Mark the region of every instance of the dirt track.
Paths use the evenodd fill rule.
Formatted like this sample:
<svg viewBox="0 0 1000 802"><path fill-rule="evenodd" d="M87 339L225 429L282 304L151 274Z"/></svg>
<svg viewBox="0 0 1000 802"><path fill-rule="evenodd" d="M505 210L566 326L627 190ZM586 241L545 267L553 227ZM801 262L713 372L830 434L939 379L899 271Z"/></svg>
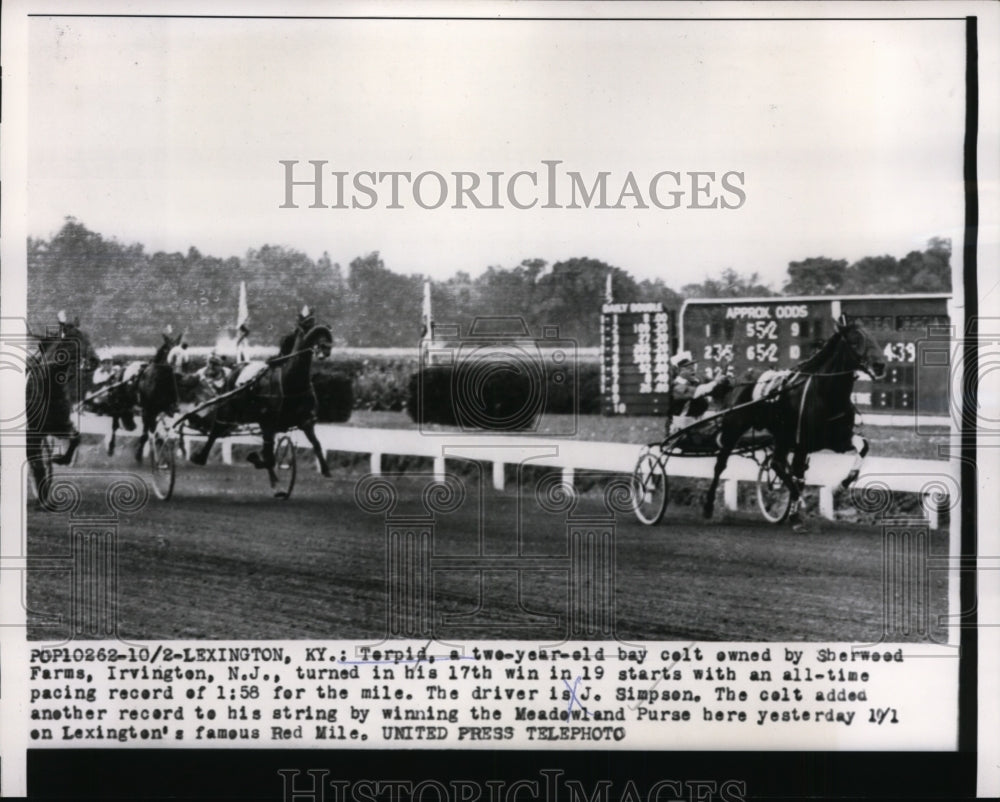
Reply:
<svg viewBox="0 0 1000 802"><path fill-rule="evenodd" d="M387 525L383 514L360 510L354 494L363 470L338 468L332 480L323 480L301 456L298 482L290 501L271 498L265 476L246 466L179 466L174 499L162 503L151 496L143 508L120 520L117 541L117 632L123 639L380 639L387 633ZM614 521L613 604L596 604L614 619L614 636L624 640L788 640L877 642L883 630L882 534L880 528L812 519L807 534L768 525L754 512L718 514L717 520L705 524L693 508L668 508L663 524L648 529L620 512ZM568 596L574 588L596 593L592 584L574 586L568 556L566 512L545 512L530 492L495 491L472 472L464 477L466 499L455 511L436 515L431 559L434 637L563 640L567 633ZM65 569L29 571L28 594L30 637L50 639L66 638L73 591L71 574ZM146 481L148 467L136 468L127 454L109 460L90 448L75 469L63 469L81 488L83 501L74 520L107 513L102 494L115 473L129 472ZM29 556L69 555L71 522L67 514L28 511ZM425 515L420 499L424 480L396 479L399 501L394 516ZM606 513L601 494L585 494L573 514L585 518ZM939 573L930 591L932 613L946 613L945 577ZM488 566L475 555L513 556L520 550L520 562ZM947 552L947 532L932 533L931 550L939 554Z"/></svg>

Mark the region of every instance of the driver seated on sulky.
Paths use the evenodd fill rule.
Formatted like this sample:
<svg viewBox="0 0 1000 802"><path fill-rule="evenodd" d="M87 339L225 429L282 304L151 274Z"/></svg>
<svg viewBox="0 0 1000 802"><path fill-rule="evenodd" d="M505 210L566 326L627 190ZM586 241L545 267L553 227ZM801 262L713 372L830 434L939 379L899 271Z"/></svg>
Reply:
<svg viewBox="0 0 1000 802"><path fill-rule="evenodd" d="M111 357L105 354L100 354L100 363L93 373L92 382L95 389L114 381L120 380L123 369L123 365L116 365L113 361Z"/></svg>
<svg viewBox="0 0 1000 802"><path fill-rule="evenodd" d="M107 391L123 380L124 365L116 364L108 353L98 354L100 361L92 376L92 387L83 400L88 403L94 403L107 395Z"/></svg>
<svg viewBox="0 0 1000 802"><path fill-rule="evenodd" d="M204 366L194 373L199 382L198 403L206 401L219 395L224 391L228 373L222 358L217 352L213 351L209 356Z"/></svg>
<svg viewBox="0 0 1000 802"><path fill-rule="evenodd" d="M727 390L731 385L729 378L723 375L710 380L704 380L697 375L697 365L690 351L682 351L671 358L671 364L674 370L674 377L671 384L672 397L668 433L672 435L714 414L711 403L714 394Z"/></svg>

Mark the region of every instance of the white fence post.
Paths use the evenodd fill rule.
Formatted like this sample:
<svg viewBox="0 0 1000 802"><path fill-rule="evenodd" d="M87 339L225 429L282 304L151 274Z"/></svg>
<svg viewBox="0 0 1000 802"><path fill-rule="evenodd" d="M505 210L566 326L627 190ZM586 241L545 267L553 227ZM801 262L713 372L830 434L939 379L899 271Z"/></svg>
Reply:
<svg viewBox="0 0 1000 802"><path fill-rule="evenodd" d="M562 471L562 482L568 489L572 490L574 486L574 467L564 467Z"/></svg>
<svg viewBox="0 0 1000 802"><path fill-rule="evenodd" d="M232 441L223 440L221 443L221 455L223 463L227 465L233 465L232 448Z"/></svg>
<svg viewBox="0 0 1000 802"><path fill-rule="evenodd" d="M732 479L728 479L723 482L724 498L724 502L726 509L733 511L738 510L738 480Z"/></svg>
<svg viewBox="0 0 1000 802"><path fill-rule="evenodd" d="M492 478L494 490L503 491L505 487L505 463L497 461L494 461L492 467Z"/></svg>
<svg viewBox="0 0 1000 802"><path fill-rule="evenodd" d="M370 455L370 473L374 475L381 475L381 460L382 454L378 452L372 452Z"/></svg>
<svg viewBox="0 0 1000 802"><path fill-rule="evenodd" d="M822 517L828 520L835 520L834 501L834 495L833 488L826 486L819 487L819 510Z"/></svg>
<svg viewBox="0 0 1000 802"><path fill-rule="evenodd" d="M444 482L446 478L445 458L442 456L434 458L434 465L433 469L434 473L434 482Z"/></svg>

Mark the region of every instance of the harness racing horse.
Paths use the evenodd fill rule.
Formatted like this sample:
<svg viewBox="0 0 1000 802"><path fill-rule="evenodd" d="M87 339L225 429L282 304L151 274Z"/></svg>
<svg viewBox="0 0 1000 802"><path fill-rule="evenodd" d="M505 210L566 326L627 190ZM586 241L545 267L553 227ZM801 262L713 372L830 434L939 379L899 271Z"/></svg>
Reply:
<svg viewBox="0 0 1000 802"><path fill-rule="evenodd" d="M202 448L191 457L191 462L203 466L215 441L237 426L255 424L260 428L263 444L262 453L253 452L246 458L258 469L267 469L272 488L279 482L275 470L275 434L294 428L302 430L312 446L323 477L331 476L324 451L315 434L315 428L318 404L311 380L310 373L314 355L324 359L329 356L333 342L330 330L324 326L316 326L308 330L297 328L291 353L271 359L266 365L259 363L255 375L247 381L247 369L253 370L254 363L231 373L227 380L224 395L229 397L212 406L205 416L208 439Z"/></svg>
<svg viewBox="0 0 1000 802"><path fill-rule="evenodd" d="M167 358L171 349L181 341L183 334L178 335L175 339L164 333L163 342L154 355L152 361L143 367L136 380L137 395L141 413L142 429L135 452L135 460L141 463L145 445L151 433L155 431L160 415L169 415L176 411L179 400L179 391L172 367L168 363Z"/></svg>
<svg viewBox="0 0 1000 802"><path fill-rule="evenodd" d="M718 484L731 453L743 434L751 429L766 430L773 438L772 467L791 495L790 521L800 523L799 507L809 453L827 449L840 453L857 451L855 463L841 486L846 487L857 478L861 461L868 451L868 442L854 434L855 410L851 397L856 371L861 370L876 380L884 376L885 366L882 351L868 332L856 323L848 323L841 317L831 338L814 354L791 371L782 372L777 385L772 385L761 393L762 376L756 384L743 385L736 395L733 409L723 415L718 442L720 449L704 507L705 518L711 518Z"/></svg>
<svg viewBox="0 0 1000 802"><path fill-rule="evenodd" d="M107 444L107 454L111 457L115 452L117 431L122 428L129 432L136 430L135 411L138 401L137 389L139 374L143 363L133 362L126 366L120 375L101 385L95 385L85 398L83 405L86 410L94 414L110 417L112 422L111 435Z"/></svg>
<svg viewBox="0 0 1000 802"><path fill-rule="evenodd" d="M51 482L51 465L69 465L80 442L80 435L72 420L73 406L79 399L79 380L82 374L94 368L98 361L89 339L79 328L77 323L60 322L58 334L38 338L38 354L28 363L26 382L26 453L36 490L39 504L43 509L47 507ZM68 441L64 453L53 457L49 449L48 437L64 438Z"/></svg>

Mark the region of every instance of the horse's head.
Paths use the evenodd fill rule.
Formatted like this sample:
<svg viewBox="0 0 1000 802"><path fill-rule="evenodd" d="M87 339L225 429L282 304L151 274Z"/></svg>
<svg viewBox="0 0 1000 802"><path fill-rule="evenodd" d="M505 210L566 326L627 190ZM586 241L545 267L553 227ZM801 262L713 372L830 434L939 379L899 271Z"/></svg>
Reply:
<svg viewBox="0 0 1000 802"><path fill-rule="evenodd" d="M329 328L321 325L311 327L307 332L300 332L295 350L312 349L314 358L325 359L331 355L333 341L332 334Z"/></svg>
<svg viewBox="0 0 1000 802"><path fill-rule="evenodd" d="M885 374L885 364L883 351L868 331L859 324L855 322L848 323L842 315L837 324L837 331L849 350L854 369L862 370L874 379L881 379Z"/></svg>
<svg viewBox="0 0 1000 802"><path fill-rule="evenodd" d="M181 344L185 336L184 331L174 336L172 326L168 326L162 335L162 342L156 351L152 360L153 364L165 364L170 351L177 345Z"/></svg>

